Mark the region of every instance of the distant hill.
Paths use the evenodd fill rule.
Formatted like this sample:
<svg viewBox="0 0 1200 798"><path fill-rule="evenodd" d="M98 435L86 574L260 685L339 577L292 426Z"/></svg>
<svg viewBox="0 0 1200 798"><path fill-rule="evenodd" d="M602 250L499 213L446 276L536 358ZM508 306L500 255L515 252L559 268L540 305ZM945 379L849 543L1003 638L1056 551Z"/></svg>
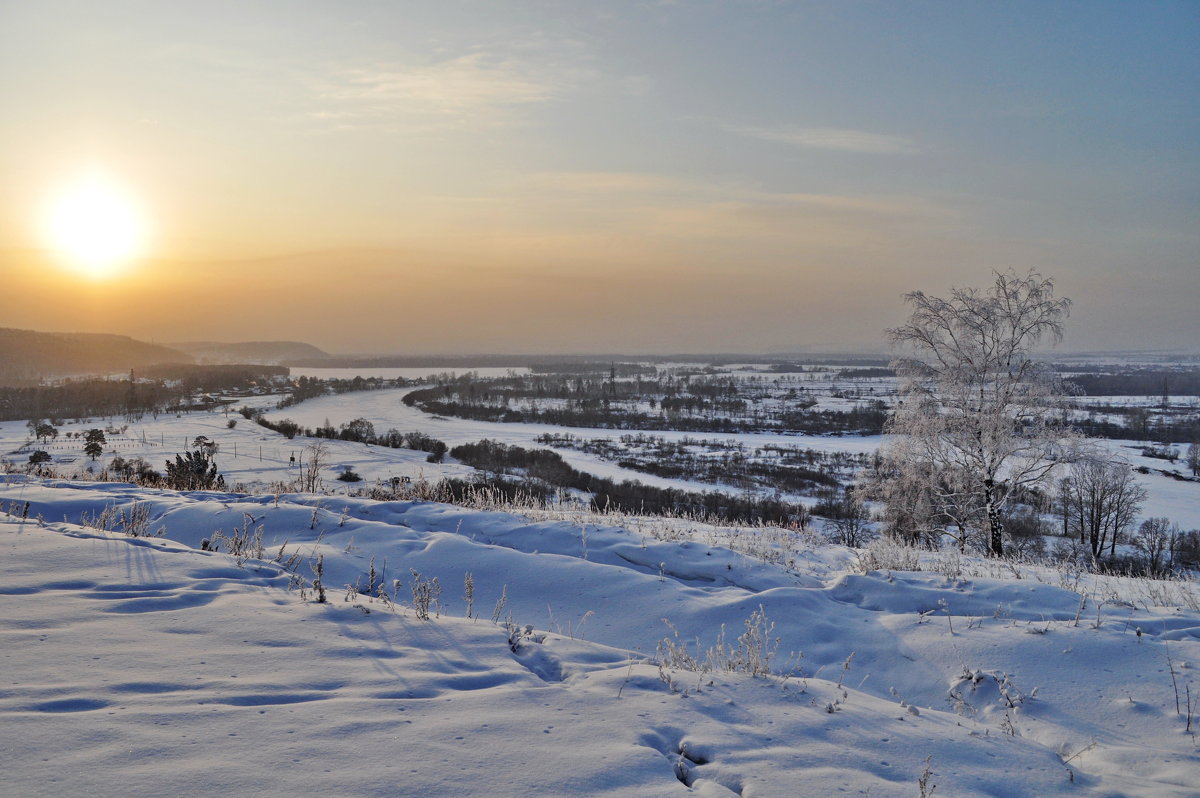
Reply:
<svg viewBox="0 0 1200 798"><path fill-rule="evenodd" d="M327 353L316 347L306 343L293 341L263 341L259 342L189 342L171 343L172 347L189 354L199 362L217 364L252 364L275 365L302 359L317 360L329 357Z"/></svg>
<svg viewBox="0 0 1200 798"><path fill-rule="evenodd" d="M172 348L148 343L125 336L105 334L41 332L0 327L0 385L20 385L51 377L122 372L153 364L170 363L191 363L194 359L190 355Z"/></svg>

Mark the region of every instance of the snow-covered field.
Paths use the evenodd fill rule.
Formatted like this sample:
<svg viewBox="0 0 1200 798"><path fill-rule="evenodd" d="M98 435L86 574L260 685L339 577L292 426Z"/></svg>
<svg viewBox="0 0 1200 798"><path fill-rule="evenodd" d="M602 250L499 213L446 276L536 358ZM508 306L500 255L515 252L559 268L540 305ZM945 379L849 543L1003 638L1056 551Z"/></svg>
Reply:
<svg viewBox="0 0 1200 798"><path fill-rule="evenodd" d="M143 417L120 435L110 435L105 457L98 464L109 461L114 453L126 458L143 457L161 472L165 460L186 449L201 434L220 445L217 462L227 484L262 488L278 482L288 483L297 476L290 457L299 457L308 440L297 438L291 441L232 412L213 411ZM537 437L547 433L571 434L583 438L618 438L622 431L537 424L500 423L430 415L401 401L408 389L388 389L318 397L284 409L275 409L276 397L254 397L245 403L265 408L267 418L277 421L287 418L313 429L330 421L335 427L357 418L366 418L380 433L394 427L401 432L420 431L446 442L451 447L484 439L538 449ZM345 484L332 480L342 468L353 468L368 484L397 477L436 479L444 476L469 477L474 470L449 460L441 464L428 463L424 452L328 440L332 455L331 468L325 474L327 488L346 490ZM1149 492L1140 517L1166 516L1186 530L1200 528L1200 483L1178 481L1159 473L1158 469L1186 470L1182 464L1141 456L1141 445L1131 441L1099 441L1113 456L1153 470L1137 479ZM33 449L45 449L52 455L61 474L87 468L80 438L67 440L65 432L82 433L90 428L123 423L109 418L64 424L60 437L52 445L30 444L27 426L19 421L0 422L0 458L22 467ZM656 431L646 433L674 441L696 438L742 442L748 447L776 445L869 455L880 447L882 436L838 436ZM649 485L701 491L714 489L707 483L661 477L621 467L615 462L571 448L556 449L569 464L582 471L617 480L638 480ZM346 378L348 370L331 370Z"/></svg>
<svg viewBox="0 0 1200 798"><path fill-rule="evenodd" d="M564 795L669 796L918 795L927 769L926 794L957 796L1104 795L1194 796L1200 767L1196 738L1187 733L1187 696L1200 697L1200 605L1196 585L1113 579L957 558L926 559L922 571L859 571L849 550L800 539L790 568L706 545L703 527L676 530L671 541L575 519L543 521L441 505L294 494L254 497L212 493L181 494L112 483L44 482L9 476L0 491L0 637L0 764L4 795ZM95 528L106 507L128 512L136 503L146 509L136 527L165 537L134 537ZM414 610L412 569L441 585L440 611L421 621ZM689 671L683 654L655 650L665 636L701 660L725 628L716 670ZM261 528L265 560L229 555L229 536ZM357 595L346 586L367 587L372 564L391 600ZM316 604L309 583L319 554L330 601ZM760 606L773 627L745 625ZM469 611L463 579L472 575L474 604ZM221 552L201 551L201 541L216 539ZM294 577L276 563L293 555ZM769 659L771 675L750 674Z"/></svg>
<svg viewBox="0 0 1200 798"><path fill-rule="evenodd" d="M331 440L325 495L287 493L306 439L290 440L231 411L147 417L110 436L103 455L94 465L81 453L84 430L124 423L104 418L67 423L47 449L60 475L100 468L116 455L145 458L157 469L201 434L220 445L216 460L230 488L241 483L260 495L157 491L119 483L3 477L0 483L0 795L614 795L922 795L974 796L1085 795L1195 795L1200 779L1200 588L1194 583L1122 578L877 547L863 555L782 529L721 529L684 521L591 516L567 508L524 516L425 502L377 502L347 496L335 473L351 467L367 480L471 475L463 464L426 462L426 453ZM421 431L453 445L487 438L531 448L546 431L609 439L621 432L433 417L402 404L403 389L327 396L277 411L272 397L254 399L274 421L287 417L311 427L365 417L379 430ZM1200 485L1152 472L1138 477L1150 493L1141 516L1165 515L1187 529L1200 527ZM863 453L875 451L881 438L706 434L702 437ZM583 452L562 449L572 466L604 476L702 490L712 486L645 475ZM16 421L0 423L0 456L19 466L28 459L28 429ZM1136 443L1106 441L1112 454L1149 469L1182 468L1141 454ZM418 617L414 592L436 580L441 592L428 620ZM230 556L236 543L261 531L262 551ZM328 601L318 604L313 584L319 557ZM690 433L654 432L675 441Z"/></svg>

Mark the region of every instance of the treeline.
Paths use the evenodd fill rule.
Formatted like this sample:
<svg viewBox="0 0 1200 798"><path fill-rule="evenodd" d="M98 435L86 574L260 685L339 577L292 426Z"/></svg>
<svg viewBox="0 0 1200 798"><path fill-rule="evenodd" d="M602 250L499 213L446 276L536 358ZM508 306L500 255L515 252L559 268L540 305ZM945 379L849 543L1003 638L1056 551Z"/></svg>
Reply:
<svg viewBox="0 0 1200 798"><path fill-rule="evenodd" d="M835 488L840 484L837 474L845 475L868 464L869 457L842 452L822 452L810 449L776 446L749 448L737 441L685 438L679 441L639 434L621 436L619 440L583 438L568 434L549 433L538 436L536 443L586 452L614 462L621 467L666 478L684 479L734 487L743 490L762 489L792 493L813 493L823 488Z"/></svg>
<svg viewBox="0 0 1200 798"><path fill-rule="evenodd" d="M536 423L575 427L656 431L675 431L717 433L777 432L798 434L873 435L880 434L887 415L886 407L871 405L846 411L822 410L798 411L779 415L779 423L773 424L751 418L735 418L728 416L677 415L667 416L633 412L603 406L571 408L508 407L445 401L433 398L438 392L438 388L407 394L405 402L431 414L506 423Z"/></svg>
<svg viewBox="0 0 1200 798"><path fill-rule="evenodd" d="M373 423L363 418L357 418L334 428L327 419L323 426L312 428L305 427L289 419L274 421L268 420L259 409L244 407L239 411L245 418L254 420L259 425L284 435L289 439L300 436L349 441L398 449L403 448L428 452L427 462L442 462L449 447L442 441L419 431L403 433L393 428L381 434L376 433Z"/></svg>
<svg viewBox="0 0 1200 798"><path fill-rule="evenodd" d="M837 377L842 378L891 378L896 376L895 369L884 367L872 367L870 368L846 368L840 369L837 373Z"/></svg>
<svg viewBox="0 0 1200 798"><path fill-rule="evenodd" d="M60 423L63 419L99 416L138 415L163 411L183 395L183 391L160 382L139 382L132 385L129 380L84 379L67 381L55 385L8 388L0 388L0 420L16 420L49 418Z"/></svg>
<svg viewBox="0 0 1200 798"><path fill-rule="evenodd" d="M1114 373L1102 371L1095 373L1073 374L1063 379L1078 388L1080 393L1087 396L1200 396L1200 368L1157 369L1149 368L1132 369L1125 367Z"/></svg>
<svg viewBox="0 0 1200 798"><path fill-rule="evenodd" d="M1081 433L1090 437L1114 439L1151 440L1167 443L1200 441L1200 415L1159 415L1155 419L1146 407L1106 407L1101 409L1105 415L1120 417L1120 420L1091 416L1073 419L1070 424Z"/></svg>
<svg viewBox="0 0 1200 798"><path fill-rule="evenodd" d="M546 499L564 488L590 493L592 503L597 509L646 514L689 514L739 522L789 523L808 514L803 508L772 498L709 492L698 493L671 488L660 488L629 480L620 482L578 471L565 462L559 454L550 450L522 448L488 440L454 447L449 453L459 461L490 474L480 478L475 482L494 489L505 486L515 495L524 494Z"/></svg>
<svg viewBox="0 0 1200 798"><path fill-rule="evenodd" d="M829 368L837 368L854 371L880 369L890 371L888 359L876 358L815 358L802 361L791 360L771 363L769 370L780 373L814 371L825 371Z"/></svg>
<svg viewBox="0 0 1200 798"><path fill-rule="evenodd" d="M282 409L296 405L306 400L332 394L341 394L354 392L406 387L411 385L422 384L422 380L409 380L402 378L389 379L357 376L345 379L334 378L328 379L302 376L292 383L291 392L278 403L277 407Z"/></svg>
<svg viewBox="0 0 1200 798"><path fill-rule="evenodd" d="M292 406L309 399L325 395L328 391L324 381L320 379L302 376L293 383L291 391L289 395L280 400L277 405L280 409Z"/></svg>
<svg viewBox="0 0 1200 798"><path fill-rule="evenodd" d="M203 366L177 365L155 370L153 379L114 379L92 378L63 381L52 385L0 388L0 420L84 418L121 415L131 419L185 407L188 399L197 392L213 393L242 390L249 387L266 385L279 377L279 366Z"/></svg>
<svg viewBox="0 0 1200 798"><path fill-rule="evenodd" d="M800 386L719 376L695 378L668 375L651 378L615 379L611 372L605 377L579 374L518 376L488 380L459 379L406 394L404 402L430 413L505 423L532 423L613 429L738 433L766 431L805 434L880 434L887 415L887 405L878 400L865 401L847 410L815 409L815 400Z"/></svg>
<svg viewBox="0 0 1200 798"><path fill-rule="evenodd" d="M645 363L613 362L551 362L531 364L528 368L534 374L579 375L587 375L606 374L617 377L652 376L656 375L658 370L654 365Z"/></svg>
<svg viewBox="0 0 1200 798"><path fill-rule="evenodd" d="M241 390L273 385L288 377L290 372L287 367L266 365L210 365L166 364L143 368L138 376L150 379L174 382L187 393L202 392L211 393L232 390Z"/></svg>

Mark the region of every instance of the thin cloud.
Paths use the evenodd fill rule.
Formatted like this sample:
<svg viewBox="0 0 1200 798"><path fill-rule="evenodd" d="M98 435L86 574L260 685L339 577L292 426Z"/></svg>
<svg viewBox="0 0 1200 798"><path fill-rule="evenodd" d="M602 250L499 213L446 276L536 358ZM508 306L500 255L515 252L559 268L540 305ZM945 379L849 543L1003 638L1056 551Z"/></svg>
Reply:
<svg viewBox="0 0 1200 798"><path fill-rule="evenodd" d="M765 190L744 184L701 180L648 172L596 171L542 172L519 176L520 184L541 191L552 191L583 196L603 194L626 195L633 199L647 195L677 195L689 205L726 202L749 206L776 207L782 206L832 213L866 215L942 218L957 214L957 210L941 202L911 194L853 194L782 192Z"/></svg>
<svg viewBox="0 0 1200 798"><path fill-rule="evenodd" d="M770 127L742 126L728 126L729 131L752 137L797 147L874 154L912 154L918 151L914 141L903 137L880 134L857 130L825 127L806 127L785 125Z"/></svg>
<svg viewBox="0 0 1200 798"><path fill-rule="evenodd" d="M431 117L445 121L500 122L505 109L548 102L561 96L566 86L512 60L494 57L484 53L473 53L435 63L411 66L392 64L342 70L323 80L317 91L322 107L311 114L314 118L364 121L389 119Z"/></svg>
<svg viewBox="0 0 1200 798"><path fill-rule="evenodd" d="M632 193L653 192L694 192L705 189L705 183L652 173L594 171L590 172L542 172L529 175L523 181L541 189L594 193L601 192Z"/></svg>

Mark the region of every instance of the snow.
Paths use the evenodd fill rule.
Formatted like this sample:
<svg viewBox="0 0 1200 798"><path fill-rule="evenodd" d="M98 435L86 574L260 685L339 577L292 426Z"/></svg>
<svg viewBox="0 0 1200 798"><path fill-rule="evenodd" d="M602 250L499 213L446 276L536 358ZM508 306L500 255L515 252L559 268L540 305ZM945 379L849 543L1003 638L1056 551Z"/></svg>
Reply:
<svg viewBox="0 0 1200 798"><path fill-rule="evenodd" d="M1175 698L1200 689L1200 596L1194 583L1160 583L1003 564L953 555L922 555L922 571L858 570L853 552L800 537L789 563L772 563L719 546L711 528L689 524L660 535L565 514L541 519L426 502L377 502L334 495L177 493L114 483L42 481L11 475L0 486L0 586L0 757L5 793L16 796L213 794L458 795L702 795L915 795L927 761L940 796L1194 795L1200 757ZM656 664L656 646L673 633L698 658L723 639L733 649L760 606L773 624L772 676L722 670L700 673ZM148 529L164 537L131 537L93 527L106 506L127 510L136 503L149 507ZM200 550L201 541L249 527L263 529L264 560ZM412 569L442 585L441 611L421 621L412 607ZM366 586L372 558L384 584L404 583L387 601L347 589ZM320 553L330 602L318 604L296 577L309 581ZM473 575L475 617L467 618L463 575ZM270 559L299 554L295 577Z"/></svg>

